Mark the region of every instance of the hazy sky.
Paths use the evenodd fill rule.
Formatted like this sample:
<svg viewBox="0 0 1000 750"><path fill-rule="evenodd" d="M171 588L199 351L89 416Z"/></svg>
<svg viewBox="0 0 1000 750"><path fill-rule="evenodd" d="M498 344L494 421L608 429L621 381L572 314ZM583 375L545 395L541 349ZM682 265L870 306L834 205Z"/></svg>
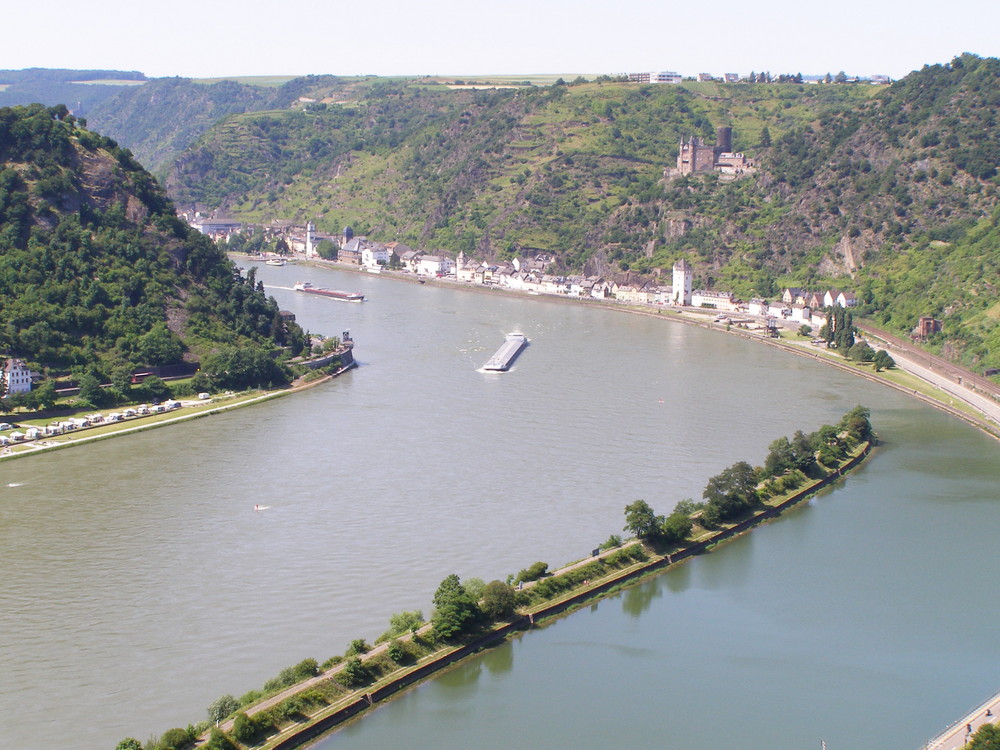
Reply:
<svg viewBox="0 0 1000 750"><path fill-rule="evenodd" d="M963 52L1000 57L1000 2L989 0L870 2L809 3L786 0L719 0L715 2L556 0L515 0L493 4L453 0L420 3L409 0L240 0L206 0L200 3L140 3L115 0L13 0L0 12L0 68L54 67L140 70L150 76L210 77L232 75L299 74L452 74L607 73L672 70L685 74L762 71L815 73L886 74L897 78L928 63L945 62Z"/></svg>

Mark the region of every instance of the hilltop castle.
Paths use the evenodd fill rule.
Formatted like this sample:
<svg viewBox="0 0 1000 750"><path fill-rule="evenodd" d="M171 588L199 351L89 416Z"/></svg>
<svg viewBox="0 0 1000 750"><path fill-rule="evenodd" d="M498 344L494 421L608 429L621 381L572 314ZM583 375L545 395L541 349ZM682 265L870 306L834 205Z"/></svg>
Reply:
<svg viewBox="0 0 1000 750"><path fill-rule="evenodd" d="M704 144L700 137L692 136L689 141L681 140L678 155L675 175L686 175L694 173L716 171L733 179L754 170L754 164L741 153L733 153L732 148L732 127L727 127L717 127L716 144L713 146Z"/></svg>

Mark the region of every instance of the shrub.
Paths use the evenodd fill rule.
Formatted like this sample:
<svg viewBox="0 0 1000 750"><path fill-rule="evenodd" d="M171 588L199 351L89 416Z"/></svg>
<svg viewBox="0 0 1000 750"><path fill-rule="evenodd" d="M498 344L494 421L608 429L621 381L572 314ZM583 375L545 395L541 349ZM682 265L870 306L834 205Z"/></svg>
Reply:
<svg viewBox="0 0 1000 750"><path fill-rule="evenodd" d="M619 535L615 534L611 534L607 540L600 545L600 549L605 550L620 547L622 543L622 539Z"/></svg>
<svg viewBox="0 0 1000 750"><path fill-rule="evenodd" d="M511 586L498 580L494 580L484 586L481 604L482 611L489 619L497 621L509 618L515 612L515 592Z"/></svg>
<svg viewBox="0 0 1000 750"><path fill-rule="evenodd" d="M322 665L320 665L320 669L325 672L334 666L343 662L344 661L344 657L340 655L335 655L324 661Z"/></svg>
<svg viewBox="0 0 1000 750"><path fill-rule="evenodd" d="M217 726L211 729L209 740L201 747L205 750L238 750L237 745L221 730Z"/></svg>
<svg viewBox="0 0 1000 750"><path fill-rule="evenodd" d="M367 653L371 648L364 639L353 639L344 655L348 657L355 656Z"/></svg>
<svg viewBox="0 0 1000 750"><path fill-rule="evenodd" d="M409 655L398 640L393 640L389 645L386 652L390 659L391 659L398 664L403 664L410 660Z"/></svg>
<svg viewBox="0 0 1000 750"><path fill-rule="evenodd" d="M350 657L346 662L343 669L339 672L336 678L340 683L349 688L357 688L371 683L373 678L369 670L361 660L357 657Z"/></svg>
<svg viewBox="0 0 1000 750"><path fill-rule="evenodd" d="M293 666L283 669L278 676L267 681L264 685L264 692L267 693L277 692L284 688L295 684L318 674L318 665L315 659L309 658Z"/></svg>
<svg viewBox="0 0 1000 750"><path fill-rule="evenodd" d="M235 716L231 732L232 737L242 744L247 745L257 744L259 729L255 719L243 712L239 712Z"/></svg>
<svg viewBox="0 0 1000 750"><path fill-rule="evenodd" d="M240 702L231 695L227 694L220 697L209 706L207 710L209 721L214 724L218 724L240 708Z"/></svg>
<svg viewBox="0 0 1000 750"><path fill-rule="evenodd" d="M390 627L375 640L376 644L384 642L392 639L407 632L415 633L424 623L424 617L422 611L417 610L393 614L390 618Z"/></svg>
<svg viewBox="0 0 1000 750"><path fill-rule="evenodd" d="M546 573L548 569L548 563L538 561L527 568L520 571L515 578L515 583L528 582L537 580L543 577Z"/></svg>
<svg viewBox="0 0 1000 750"><path fill-rule="evenodd" d="M174 728L166 731L160 738L158 745L159 750L184 750L194 744L195 736L193 730L190 728Z"/></svg>

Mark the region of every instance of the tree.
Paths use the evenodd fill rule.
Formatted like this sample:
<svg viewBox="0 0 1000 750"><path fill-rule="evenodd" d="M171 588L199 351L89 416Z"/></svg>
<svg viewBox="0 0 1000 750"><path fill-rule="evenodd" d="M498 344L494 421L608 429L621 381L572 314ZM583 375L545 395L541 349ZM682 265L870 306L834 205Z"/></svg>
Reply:
<svg viewBox="0 0 1000 750"><path fill-rule="evenodd" d="M236 389L263 386L267 387L287 383L290 375L287 369L275 360L271 353L260 347L250 346L236 347L232 346L223 348L203 359L202 369L212 382L223 388L231 388Z"/></svg>
<svg viewBox="0 0 1000 750"><path fill-rule="evenodd" d="M756 492L756 476L752 466L744 461L735 464L709 480L702 495L708 504L709 518L722 520L734 516L756 504L759 499Z"/></svg>
<svg viewBox="0 0 1000 750"><path fill-rule="evenodd" d="M50 409L55 406L58 395L56 391L54 380L46 379L35 389L32 392L35 402L43 409Z"/></svg>
<svg viewBox="0 0 1000 750"><path fill-rule="evenodd" d="M451 574L442 581L433 598L435 610L432 616L432 628L435 636L447 640L451 640L469 631L475 624L481 614L477 604L469 595L456 574Z"/></svg>
<svg viewBox="0 0 1000 750"><path fill-rule="evenodd" d="M638 500L625 507L625 516L626 524L623 530L628 532L641 539L650 539L658 533L660 526L664 520L662 516L657 516L647 502L643 500Z"/></svg>
<svg viewBox="0 0 1000 750"><path fill-rule="evenodd" d="M170 364L180 360L183 353L183 346L179 339L170 332L165 323L158 323L139 339L138 346L138 356L141 361L150 365Z"/></svg>
<svg viewBox="0 0 1000 750"><path fill-rule="evenodd" d="M354 688L369 684L373 680L371 672L367 666L363 663L359 657L355 656L348 659L345 663L339 675L343 684L347 687Z"/></svg>
<svg viewBox="0 0 1000 750"><path fill-rule="evenodd" d="M686 513L675 511L668 516L660 525L658 532L658 536L659 540L667 544L678 544L684 541L690 533L693 527L693 521Z"/></svg>
<svg viewBox="0 0 1000 750"><path fill-rule="evenodd" d="M112 371L111 380L112 390L119 399L123 401L127 400L131 392L133 367L130 363L123 363L114 367Z"/></svg>
<svg viewBox="0 0 1000 750"><path fill-rule="evenodd" d="M847 353L848 358L861 362L872 362L875 356L875 351L866 341L859 341L854 344Z"/></svg>
<svg viewBox="0 0 1000 750"><path fill-rule="evenodd" d="M510 585L498 580L494 580L485 585L480 606L484 614L493 621L500 621L508 618L515 612L515 591Z"/></svg>
<svg viewBox="0 0 1000 750"><path fill-rule="evenodd" d="M815 462L815 453L816 447L814 438L799 430L794 433L792 440L794 467L802 471L807 471L812 467Z"/></svg>
<svg viewBox="0 0 1000 750"><path fill-rule="evenodd" d="M795 466L795 452L789 440L784 436L770 443L768 455L765 460L764 466L764 470L767 475L774 477L779 476Z"/></svg>
<svg viewBox="0 0 1000 750"><path fill-rule="evenodd" d="M336 260L338 256L338 251L336 246L332 241L325 239L319 242L316 247L316 252L322 259L331 260Z"/></svg>
<svg viewBox="0 0 1000 750"><path fill-rule="evenodd" d="M868 439L874 433L870 421L871 411L863 405L858 405L846 414L842 419L839 426L842 430L846 430L851 435L860 440Z"/></svg>
<svg viewBox="0 0 1000 750"><path fill-rule="evenodd" d="M803 337L807 337L811 335L812 331L812 327L807 324L803 324L798 331L799 335Z"/></svg>
<svg viewBox="0 0 1000 750"><path fill-rule="evenodd" d="M972 736L967 745L968 750L1000 750L1000 725L996 724L983 724Z"/></svg>
<svg viewBox="0 0 1000 750"><path fill-rule="evenodd" d="M847 82L847 77L846 73L842 70L843 71L838 72L834 78L834 82L840 84Z"/></svg>
<svg viewBox="0 0 1000 750"><path fill-rule="evenodd" d="M771 135L768 128L765 126L761 132L759 145L762 147L770 147L772 143Z"/></svg>
<svg viewBox="0 0 1000 750"><path fill-rule="evenodd" d="M143 750L141 743L136 738L128 737L120 741L117 745L115 750Z"/></svg>
<svg viewBox="0 0 1000 750"><path fill-rule="evenodd" d="M88 371L80 378L79 385L79 399L93 406L99 406L107 401L106 395L93 371Z"/></svg>
<svg viewBox="0 0 1000 750"><path fill-rule="evenodd" d="M896 366L895 360L884 350L878 350L874 355L872 362L873 362L874 370L878 372L884 369L890 369Z"/></svg>
<svg viewBox="0 0 1000 750"><path fill-rule="evenodd" d="M211 723L217 725L240 708L239 702L233 695L227 694L222 696L212 703L207 709L208 719Z"/></svg>

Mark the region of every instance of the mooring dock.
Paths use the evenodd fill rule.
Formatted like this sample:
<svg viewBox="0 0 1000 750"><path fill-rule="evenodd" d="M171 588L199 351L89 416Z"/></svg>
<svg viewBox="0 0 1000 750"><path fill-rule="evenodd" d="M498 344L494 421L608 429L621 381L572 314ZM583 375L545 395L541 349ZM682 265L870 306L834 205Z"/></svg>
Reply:
<svg viewBox="0 0 1000 750"><path fill-rule="evenodd" d="M511 333L506 336L503 344L491 358L486 363L483 367L484 370L502 372L507 371L522 350L528 344L528 338L524 334L518 333Z"/></svg>

